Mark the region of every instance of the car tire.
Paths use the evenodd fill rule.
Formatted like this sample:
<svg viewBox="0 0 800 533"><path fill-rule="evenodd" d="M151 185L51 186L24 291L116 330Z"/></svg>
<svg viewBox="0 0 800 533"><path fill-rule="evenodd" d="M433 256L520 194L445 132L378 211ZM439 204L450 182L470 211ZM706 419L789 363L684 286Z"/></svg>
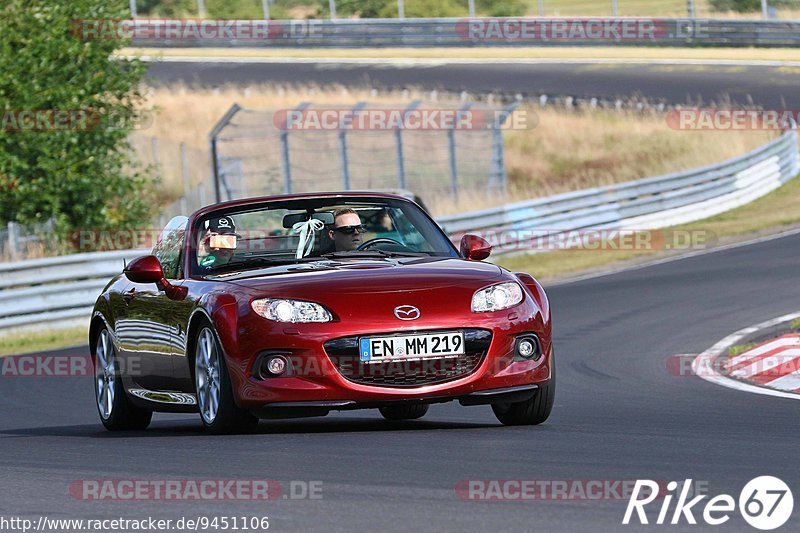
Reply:
<svg viewBox="0 0 800 533"><path fill-rule="evenodd" d="M553 352L551 352L551 376L547 383L540 386L532 398L523 402L492 404L492 408L495 415L502 424L511 426L516 425L537 425L546 421L549 417L554 403L556 379L556 368Z"/></svg>
<svg viewBox="0 0 800 533"><path fill-rule="evenodd" d="M408 405L388 406L379 408L380 413L385 419L390 421L411 420L422 418L427 413L429 406L426 404L410 404Z"/></svg>
<svg viewBox="0 0 800 533"><path fill-rule="evenodd" d="M232 386L225 359L221 346L212 327L207 321L200 326L194 343L193 376L198 406L203 424L207 432L215 435L252 432L260 420L248 411L240 408L235 403Z"/></svg>
<svg viewBox="0 0 800 533"><path fill-rule="evenodd" d="M148 427L152 419L152 411L135 406L129 400L122 384L121 371L117 362L116 351L109 332L104 326L99 332L95 340L93 357L96 403L102 424L109 431L143 430Z"/></svg>

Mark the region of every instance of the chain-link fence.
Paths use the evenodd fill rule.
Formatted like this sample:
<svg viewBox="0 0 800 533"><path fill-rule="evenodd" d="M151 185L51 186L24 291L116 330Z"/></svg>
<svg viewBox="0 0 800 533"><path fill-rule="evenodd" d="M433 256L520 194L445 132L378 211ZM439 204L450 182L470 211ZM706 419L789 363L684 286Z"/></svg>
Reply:
<svg viewBox="0 0 800 533"><path fill-rule="evenodd" d="M457 202L461 194L504 195L507 187L504 159L502 130L515 107L492 108L469 104L458 106L427 105L415 101L407 105L377 107L364 102L345 108L304 104L292 109L276 110L255 110L232 107L211 134L211 143L216 169L215 191L220 200L273 194L343 190L410 190L425 200Z"/></svg>
<svg viewBox="0 0 800 533"><path fill-rule="evenodd" d="M163 227L170 218L177 215L187 215L198 209L215 201L213 190L213 180L208 149L201 149L163 138L139 135L131 137L131 143L137 161L147 173L157 179L161 193L175 199L160 210L154 222L155 228Z"/></svg>

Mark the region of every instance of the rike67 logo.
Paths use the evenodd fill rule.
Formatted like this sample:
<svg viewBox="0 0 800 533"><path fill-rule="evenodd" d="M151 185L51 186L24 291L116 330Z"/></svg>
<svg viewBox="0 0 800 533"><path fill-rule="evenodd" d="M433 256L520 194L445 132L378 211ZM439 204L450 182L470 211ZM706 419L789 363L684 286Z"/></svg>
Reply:
<svg viewBox="0 0 800 533"><path fill-rule="evenodd" d="M652 480L637 480L627 506L622 523L626 525L630 524L632 519L644 525L650 524L645 508L659 498L660 504L655 524L662 525L667 524L676 525L684 522L693 525L698 523L696 513L706 525L720 525L726 523L737 509L737 503L732 495L722 494L713 497L701 504L709 495L698 495L689 499L692 480L688 479L681 485L675 481L668 482L666 495L659 494L659 484ZM791 516L793 509L793 495L788 485L778 478L770 476L760 476L749 481L742 490L738 499L738 510L744 520L751 526L760 530L773 530L785 524ZM647 510L653 511L659 507L657 503ZM676 505L672 509L673 499Z"/></svg>

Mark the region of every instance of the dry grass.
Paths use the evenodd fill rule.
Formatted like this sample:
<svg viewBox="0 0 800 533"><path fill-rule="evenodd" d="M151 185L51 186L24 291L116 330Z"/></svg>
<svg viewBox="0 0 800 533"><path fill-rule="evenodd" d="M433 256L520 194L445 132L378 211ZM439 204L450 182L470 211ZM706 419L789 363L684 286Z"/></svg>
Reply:
<svg viewBox="0 0 800 533"><path fill-rule="evenodd" d="M771 136L762 132L688 132L672 130L666 126L663 116L656 114L621 113L612 111L572 112L551 110L540 113L541 119L538 127L531 131L511 131L506 136L506 159L510 182L516 197L533 197L633 180L644 177L688 169L724 160L743 153L767 141Z"/></svg>
<svg viewBox="0 0 800 533"><path fill-rule="evenodd" d="M462 194L459 203L427 197L424 190L417 191L437 215L491 206L504 201L524 199L625 181L663 173L688 169L733 157L766 142L772 135L761 132L684 132L671 130L660 114L596 110L591 112L531 108L526 110L529 124L539 119L535 128L505 131L506 158L510 199L487 197L484 193ZM363 100L379 105L396 107L415 99L423 99L432 107L431 92L408 91L378 94L368 90L350 90L340 87L296 87L256 86L245 88L201 89L178 86L151 89L149 102L156 110L151 126L135 134L133 139L143 160L148 161L153 149L149 137L158 137L163 187L169 196L178 197L182 188L177 145L184 142L194 151L189 163L197 170L191 173L196 183L208 177L208 133L214 124L235 101L246 108L277 109L293 107L304 101L345 106ZM447 101L440 94L438 104L451 106L458 102ZM320 162L292 160L299 165L314 166Z"/></svg>

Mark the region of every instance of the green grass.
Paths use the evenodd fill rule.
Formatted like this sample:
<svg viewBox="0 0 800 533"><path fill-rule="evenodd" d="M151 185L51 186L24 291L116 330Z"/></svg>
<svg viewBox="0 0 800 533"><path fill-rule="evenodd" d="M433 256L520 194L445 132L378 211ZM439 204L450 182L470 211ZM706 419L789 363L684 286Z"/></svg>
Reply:
<svg viewBox="0 0 800 533"><path fill-rule="evenodd" d="M18 355L26 353L32 353L83 345L87 345L87 327L76 327L60 330L49 330L41 332L14 333L0 337L0 356L13 355Z"/></svg>
<svg viewBox="0 0 800 533"><path fill-rule="evenodd" d="M729 357L735 357L749 350L758 346L758 343L746 343L744 344L740 344L732 346L728 349L728 353Z"/></svg>
<svg viewBox="0 0 800 533"><path fill-rule="evenodd" d="M800 224L800 179L795 178L769 194L749 204L710 218L668 229L667 234L675 230L707 235L712 245L733 242L757 235L780 232ZM647 261L675 253L675 251L649 250L570 250L506 257L498 256L497 263L513 271L523 271L545 280L553 280L592 271L610 270L635 262Z"/></svg>

